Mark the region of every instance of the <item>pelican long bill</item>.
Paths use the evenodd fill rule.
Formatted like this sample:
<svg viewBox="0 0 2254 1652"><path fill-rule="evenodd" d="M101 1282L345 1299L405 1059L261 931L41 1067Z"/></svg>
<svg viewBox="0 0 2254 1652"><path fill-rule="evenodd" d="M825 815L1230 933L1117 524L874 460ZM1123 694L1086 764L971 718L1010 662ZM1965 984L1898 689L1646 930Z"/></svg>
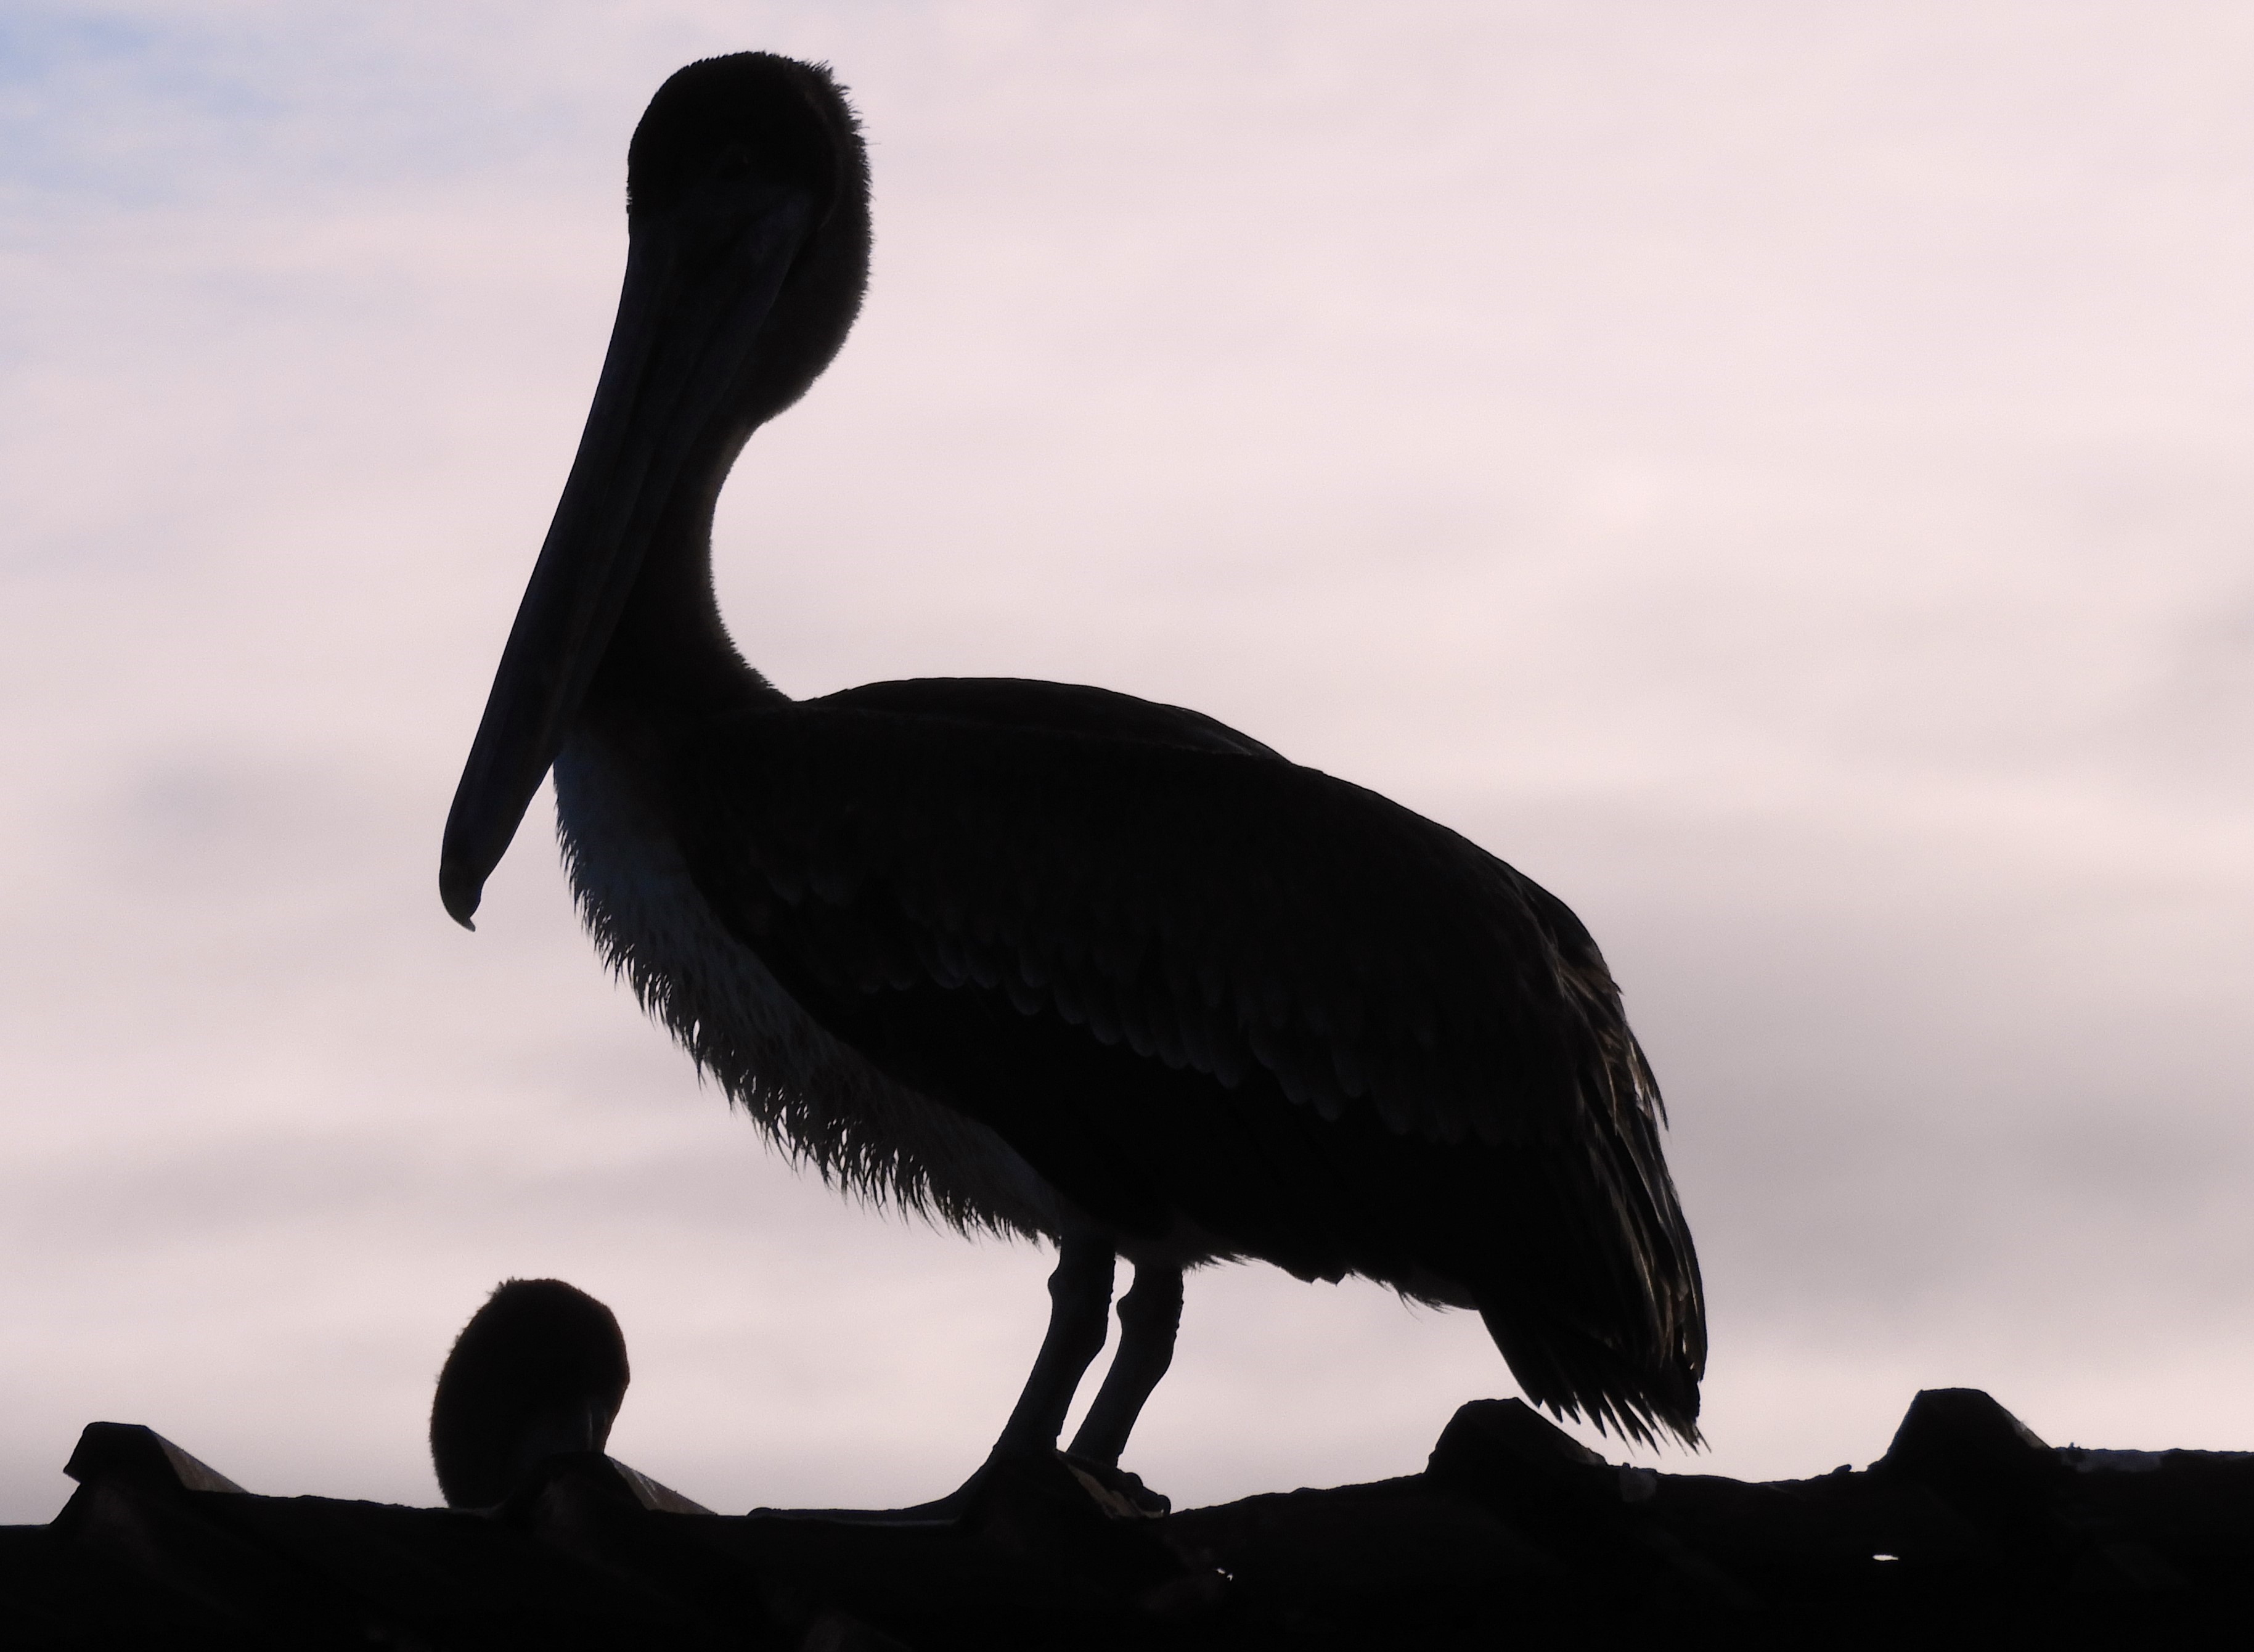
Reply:
<svg viewBox="0 0 2254 1652"><path fill-rule="evenodd" d="M757 212L715 225L682 213L634 227L618 317L580 445L507 644L445 824L439 885L447 912L466 928L557 751L637 578L653 533L685 480L726 468L752 427L727 418L729 402L755 356L761 332L815 214L803 192L779 187Z"/></svg>

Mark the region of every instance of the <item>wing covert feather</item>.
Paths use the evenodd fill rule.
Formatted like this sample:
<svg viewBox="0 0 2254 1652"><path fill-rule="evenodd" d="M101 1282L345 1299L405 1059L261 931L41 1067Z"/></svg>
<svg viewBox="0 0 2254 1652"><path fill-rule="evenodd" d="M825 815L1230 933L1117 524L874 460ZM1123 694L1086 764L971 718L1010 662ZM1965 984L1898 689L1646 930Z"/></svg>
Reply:
<svg viewBox="0 0 2254 1652"><path fill-rule="evenodd" d="M814 704L733 719L711 741L711 773L732 782L704 864L732 863L725 900L756 932L766 901L821 912L804 963L833 985L864 993L920 984L1002 990L1023 1013L1052 1013L1101 1042L1237 1086L1255 1065L1273 1074L1289 1097L1328 1120L1366 1108L1393 1130L1443 1142L1560 1141L1575 1134L1586 1109L1649 1110L1656 1102L1600 956L1564 905L1466 839L1361 788L1271 758Z"/></svg>

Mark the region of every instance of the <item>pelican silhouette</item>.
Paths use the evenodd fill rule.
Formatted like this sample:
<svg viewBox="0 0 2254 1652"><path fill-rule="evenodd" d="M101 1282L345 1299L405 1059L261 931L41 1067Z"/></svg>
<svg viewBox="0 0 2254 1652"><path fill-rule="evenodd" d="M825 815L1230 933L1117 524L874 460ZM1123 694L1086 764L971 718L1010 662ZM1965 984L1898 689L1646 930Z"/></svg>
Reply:
<svg viewBox="0 0 2254 1652"><path fill-rule="evenodd" d="M504 1279L464 1328L450 1352L435 1389L429 1437L435 1474L449 1508L477 1508L499 1504L540 1462L558 1452L603 1451L631 1378L626 1345L616 1319L604 1304L558 1279Z"/></svg>
<svg viewBox="0 0 2254 1652"><path fill-rule="evenodd" d="M1132 1263L1118 1349L1070 1452L1110 1467L1172 1356L1186 1267L1257 1257L1306 1280L1369 1277L1418 1301L1475 1309L1532 1400L1643 1440L1662 1428L1693 1442L1705 1338L1698 1267L1660 1147L1661 1098L1597 947L1564 904L1458 834L1194 712L1094 688L1009 679L905 680L794 702L739 657L717 611L709 536L718 493L749 435L801 396L838 351L863 300L870 245L867 164L855 116L826 69L753 52L692 63L661 87L630 142L627 255L620 308L583 439L508 643L446 826L440 881L446 908L466 927L541 779L553 768L563 847L582 915L605 959L771 1137L833 1180L954 1224L1054 1242L1049 1329L996 1452L1048 1451L1105 1336L1116 1259Z"/></svg>

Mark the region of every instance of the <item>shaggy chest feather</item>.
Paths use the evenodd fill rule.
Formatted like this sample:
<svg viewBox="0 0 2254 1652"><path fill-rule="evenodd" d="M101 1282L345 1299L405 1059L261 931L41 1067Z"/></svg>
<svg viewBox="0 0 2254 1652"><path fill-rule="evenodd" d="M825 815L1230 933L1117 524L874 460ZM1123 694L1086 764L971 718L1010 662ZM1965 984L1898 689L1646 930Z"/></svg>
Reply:
<svg viewBox="0 0 2254 1652"><path fill-rule="evenodd" d="M753 953L729 933L696 886L674 837L631 785L629 773L597 736L575 732L554 765L560 838L582 918L605 959L708 1074L792 1156L813 1164L828 1180L964 1228L979 1228L1054 1238L1072 1214L1059 1194L994 1131L891 1080L810 1018Z"/></svg>

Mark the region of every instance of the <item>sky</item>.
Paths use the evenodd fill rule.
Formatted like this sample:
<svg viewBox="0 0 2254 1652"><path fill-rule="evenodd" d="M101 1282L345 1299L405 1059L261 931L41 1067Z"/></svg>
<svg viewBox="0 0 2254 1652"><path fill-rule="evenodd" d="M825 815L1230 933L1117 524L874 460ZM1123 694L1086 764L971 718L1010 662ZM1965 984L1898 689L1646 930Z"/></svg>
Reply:
<svg viewBox="0 0 2254 1652"><path fill-rule="evenodd" d="M772 1153L594 961L536 808L468 935L436 898L438 831L508 626L575 446L617 296L625 140L662 77L694 57L755 46L834 63L871 136L878 243L869 306L827 379L746 450L717 529L723 604L746 655L794 695L913 675L1046 676L1194 706L1469 834L1569 900L1604 945L1669 1098L1670 1154L1704 1261L1712 1320L1704 1452L1625 1452L1665 1470L1782 1478L1874 1460L1918 1388L1980 1385L2056 1444L2243 1448L2254 1338L2254 19L2242 5L2046 0L1285 4L17 4L0 35L0 1521L49 1518L84 1422L146 1422L253 1490L436 1502L423 1430L451 1338L500 1278L564 1277L617 1311L636 1371L612 1450L710 1506L891 1504L939 1494L976 1466L1012 1403L1046 1320L1044 1252L936 1232L834 1195ZM1126 1460L1181 1504L1415 1471L1457 1404L1514 1390L1477 1320L1248 1266L1193 1276L1179 1355Z"/></svg>

